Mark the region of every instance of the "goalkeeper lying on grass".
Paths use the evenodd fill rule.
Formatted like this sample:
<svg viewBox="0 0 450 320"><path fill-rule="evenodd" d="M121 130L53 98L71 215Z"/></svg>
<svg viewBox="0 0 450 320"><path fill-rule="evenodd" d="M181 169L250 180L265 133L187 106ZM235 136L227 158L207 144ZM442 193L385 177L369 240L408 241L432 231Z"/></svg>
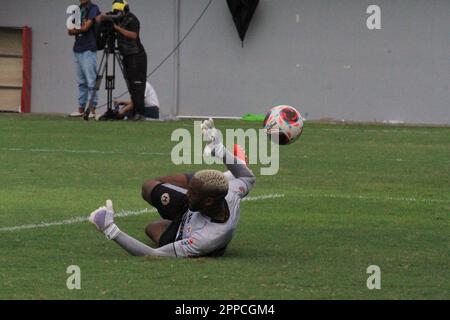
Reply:
<svg viewBox="0 0 450 320"><path fill-rule="evenodd" d="M145 232L156 244L159 248L152 248L131 237L120 230L114 222L114 213L112 203L109 199L105 207L101 207L92 213L89 219L109 240L113 240L130 254L136 256L159 256L182 257L222 256L231 240L240 216L240 201L247 195L254 185L256 178L245 163L245 157L236 156L229 152L220 141L220 137L212 119L202 122L202 131L204 138L210 143L206 148L216 157L223 160L229 171L224 173L214 170L205 170L192 174L179 174L148 181L144 185L142 191L143 198L150 204L156 208L163 219L148 225Z"/></svg>

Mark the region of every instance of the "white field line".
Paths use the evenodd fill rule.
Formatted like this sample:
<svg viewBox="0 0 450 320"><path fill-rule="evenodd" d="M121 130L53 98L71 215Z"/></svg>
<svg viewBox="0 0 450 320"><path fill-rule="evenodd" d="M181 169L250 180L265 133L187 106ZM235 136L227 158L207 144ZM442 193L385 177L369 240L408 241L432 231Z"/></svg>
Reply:
<svg viewBox="0 0 450 320"><path fill-rule="evenodd" d="M60 221L50 222L43 222L36 224L21 225L17 226L0 228L0 232L12 232L30 229L45 228L57 226L68 225L76 224L81 223L88 221L88 216L84 217L76 217L69 219ZM152 208L151 209L147 208L142 210L134 211L130 211L124 210L119 212L115 214L115 217L121 217L138 216L147 213L153 213L157 211L156 209ZM258 201L267 199L278 198L284 197L284 194L270 194L264 195L251 197L247 197L242 201Z"/></svg>
<svg viewBox="0 0 450 320"><path fill-rule="evenodd" d="M282 194L267 194L269 195L253 196L248 196L246 197L242 200L243 202L248 201L258 201L267 199L280 198L284 197L286 195Z"/></svg>
<svg viewBox="0 0 450 320"><path fill-rule="evenodd" d="M376 197L343 195L335 194L299 194L298 197L318 198L346 199L353 200L391 201L410 202L439 203L450 203L450 200L440 199L419 199L412 197L390 197L380 198ZM76 224L88 221L88 217L76 217L70 219L53 222L44 222L37 224L21 225L17 226L0 228L0 232L11 232L29 229L46 228L56 226ZM138 216L147 213L153 213L157 210L153 208L151 209L146 209L135 211L128 211L124 210L116 213L115 217L121 217ZM250 196L243 199L244 202L251 201L259 201L269 199L282 198L286 196L283 194L267 194L269 195L254 196Z"/></svg>
<svg viewBox="0 0 450 320"><path fill-rule="evenodd" d="M335 194L299 194L298 198L327 198L338 199L361 200L384 201L416 202L433 203L450 203L450 200L442 199L419 199L412 197L390 197L380 198L376 197L343 195ZM0 228L0 232L12 232L29 229L46 228L56 226L76 224L88 221L88 217L76 217L70 219L53 222L44 222L37 224L21 225L17 226ZM128 211L124 210L116 213L115 217L121 217L138 216L147 213L153 213L157 210L153 208L151 209L146 209L135 211ZM243 199L244 202L251 201L259 201L269 199L282 198L286 196L283 194L267 194L269 195L254 196L250 196Z"/></svg>
<svg viewBox="0 0 450 320"><path fill-rule="evenodd" d="M59 149L37 149L15 148L0 148L0 151L9 152L22 152L45 153L61 153L84 154L99 154L112 155L116 154L127 155L132 154L131 152L111 151L89 150L81 150ZM438 161L442 160L429 159L410 159L392 158L378 159L374 158L370 159L357 159L345 158L344 161L365 161L380 162L384 161L405 162L421 162ZM133 154L139 155L168 156L172 153L147 152L139 152ZM446 163L450 163L450 160L444 160L442 161ZM309 158L306 154L303 158ZM189 153L188 155L193 155Z"/></svg>
<svg viewBox="0 0 450 320"><path fill-rule="evenodd" d="M354 196L350 195L340 194L326 194L318 193L316 194L299 194L298 197L321 198L341 199L356 200L382 201L388 201L411 202L434 203L450 203L450 199L423 199L412 197L374 197L359 195Z"/></svg>
<svg viewBox="0 0 450 320"><path fill-rule="evenodd" d="M10 232L23 230L30 229L44 228L56 226L76 224L88 221L88 217L76 217L69 219L60 221L52 222L44 222L36 224L22 225L17 226L0 228L0 232L5 232L9 231ZM156 212L156 209L145 209L137 211L127 211L123 210L115 214L115 217L124 217L141 215L147 213Z"/></svg>
<svg viewBox="0 0 450 320"><path fill-rule="evenodd" d="M361 158L342 158L338 160L341 161L354 161L361 162L365 161L370 162L435 162L450 163L450 160L442 159L412 159L390 158L382 158L384 159L376 158L365 159ZM325 162L330 161L337 161L334 159L330 160L322 159L318 160L317 158L311 158L307 155L303 155L302 158L306 159L310 159L316 161L321 161Z"/></svg>
<svg viewBox="0 0 450 320"><path fill-rule="evenodd" d="M112 151L89 150L81 150L59 149L36 149L14 148L0 148L0 151L19 152L23 152L46 153L62 153L85 154L105 154L109 155L114 154L130 154L130 152ZM163 156L170 155L170 153L147 152L134 153L140 155L152 155Z"/></svg>

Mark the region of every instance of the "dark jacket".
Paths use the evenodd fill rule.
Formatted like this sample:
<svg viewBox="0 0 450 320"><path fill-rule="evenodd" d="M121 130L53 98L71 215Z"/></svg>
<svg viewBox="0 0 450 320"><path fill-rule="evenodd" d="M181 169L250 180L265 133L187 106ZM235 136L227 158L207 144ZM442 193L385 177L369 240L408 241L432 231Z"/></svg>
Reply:
<svg viewBox="0 0 450 320"><path fill-rule="evenodd" d="M125 15L125 16L119 25L126 30L138 33L138 39L134 40L127 38L118 32L117 37L117 41L119 50L122 56L126 56L134 54L138 54L144 52L145 52L144 48L140 40L139 35L140 27L140 23L136 16L130 12Z"/></svg>

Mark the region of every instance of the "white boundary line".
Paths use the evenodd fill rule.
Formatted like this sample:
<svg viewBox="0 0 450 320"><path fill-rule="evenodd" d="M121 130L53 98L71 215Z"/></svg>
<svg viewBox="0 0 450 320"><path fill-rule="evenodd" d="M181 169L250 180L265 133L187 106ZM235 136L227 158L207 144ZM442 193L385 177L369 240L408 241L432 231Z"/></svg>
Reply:
<svg viewBox="0 0 450 320"><path fill-rule="evenodd" d="M341 195L337 194L300 194L297 196L301 197L322 198L342 199L357 200L387 201L413 202L434 203L450 203L450 199L446 200L447 199L420 199L412 197L387 197L383 198L366 196L361 195L357 196L354 196L342 194Z"/></svg>
<svg viewBox="0 0 450 320"><path fill-rule="evenodd" d="M390 197L382 198L363 196L340 195L336 194L299 194L298 197L303 198L307 197L310 198L328 198L337 199L362 200L385 201L417 202L432 203L450 203L450 200L440 199L418 199L413 197L409 198L400 198ZM88 217L77 217L69 219L53 222L44 222L37 224L21 225L17 226L0 228L0 232L12 232L30 229L46 228L56 226L69 225L86 222L88 221ZM115 214L116 219L117 218L133 216L138 216L147 213L155 213L157 210L153 208L149 208L136 211L131 211L123 210ZM249 196L243 199L242 202L253 201L259 201L269 199L284 198L285 194L267 194L269 195Z"/></svg>
<svg viewBox="0 0 450 320"><path fill-rule="evenodd" d="M413 197L407 198L402 198L390 197L382 198L363 196L340 195L336 194L299 194L298 197L318 198L346 199L353 200L355 199L360 200L387 201L415 202L434 203L450 203L450 200L440 199L418 199ZM76 217L70 219L53 222L44 222L37 224L22 225L9 227L0 228L0 232L12 232L30 229L46 228L56 226L77 224L78 223L82 223L88 221L88 217ZM155 208L149 208L136 211L131 211L123 210L115 214L115 217L120 218L122 217L137 216L147 213L153 213L157 211ZM282 198L286 196L283 194L267 194L269 195L251 196L247 197L242 200L243 202L252 201L259 201L269 199Z"/></svg>
<svg viewBox="0 0 450 320"><path fill-rule="evenodd" d="M55 149L37 149L15 148L0 148L0 153L1 151L12 152L22 152L45 153L61 153L84 154L98 154L113 155L117 154L122 155L128 155L130 154L146 156L146 155L161 156L170 156L172 153L148 152L139 152L135 153L116 151L85 150ZM403 159L399 158L371 159L355 159L347 158L341 160L350 161L364 161L381 162L385 161L404 162L437 162L450 163L450 160L440 159ZM309 158L306 154L303 158L307 159Z"/></svg>
<svg viewBox="0 0 450 320"><path fill-rule="evenodd" d="M11 232L29 229L45 228L49 227L75 224L84 222L88 221L88 217L76 217L69 219L60 221L52 222L44 222L37 224L21 225L17 226L0 228L0 232ZM132 211L127 211L123 210L115 214L115 217L124 217L141 215L147 213L156 212L156 209L142 209L144 210Z"/></svg>
<svg viewBox="0 0 450 320"><path fill-rule="evenodd" d="M36 149L14 148L0 148L0 151L23 152L47 153L63 153L86 154L109 154L107 155L116 154L123 154L127 155L131 152L111 151L89 150L84 150L56 149ZM139 152L133 154L142 155L152 155L163 156L170 155L170 153L147 152Z"/></svg>
<svg viewBox="0 0 450 320"><path fill-rule="evenodd" d="M76 224L86 222L88 221L88 217L75 217L70 219L60 221L50 222L44 222L37 224L19 225L17 226L0 228L0 232L12 232L30 229L46 228L50 227ZM115 215L116 218L126 217L133 216L138 216L147 213L153 213L158 211L153 208L149 208L136 211L130 211L124 210L117 213ZM284 194L267 194L269 195L264 195L244 198L243 201L258 201L267 199L278 198L284 197Z"/></svg>
<svg viewBox="0 0 450 320"><path fill-rule="evenodd" d="M267 194L269 195L253 196L248 196L241 200L244 202L249 201L257 201L276 198L281 198L285 196L284 194Z"/></svg>

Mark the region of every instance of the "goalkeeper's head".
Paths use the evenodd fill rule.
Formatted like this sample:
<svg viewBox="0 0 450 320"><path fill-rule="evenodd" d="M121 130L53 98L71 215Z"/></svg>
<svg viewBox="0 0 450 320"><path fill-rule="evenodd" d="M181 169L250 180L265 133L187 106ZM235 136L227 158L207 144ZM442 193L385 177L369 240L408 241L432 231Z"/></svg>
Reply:
<svg viewBox="0 0 450 320"><path fill-rule="evenodd" d="M199 211L206 215L222 204L228 192L228 181L222 172L215 170L204 170L196 173L192 179L189 185L187 196L189 204L189 208L194 211Z"/></svg>

